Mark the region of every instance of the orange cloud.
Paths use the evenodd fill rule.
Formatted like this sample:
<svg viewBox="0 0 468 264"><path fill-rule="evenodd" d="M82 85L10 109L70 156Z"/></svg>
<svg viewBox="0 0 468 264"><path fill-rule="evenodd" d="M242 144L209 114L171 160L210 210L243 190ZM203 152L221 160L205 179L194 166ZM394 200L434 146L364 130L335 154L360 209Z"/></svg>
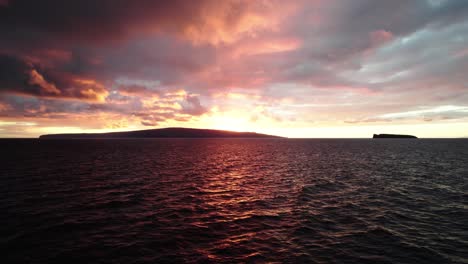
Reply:
<svg viewBox="0 0 468 264"><path fill-rule="evenodd" d="M76 86L74 87L78 88L78 93L84 98L90 100L94 100L100 102L104 102L109 93L108 92L103 85L94 80L88 79L74 79L73 81Z"/></svg>
<svg viewBox="0 0 468 264"><path fill-rule="evenodd" d="M8 104L2 103L0 101L0 112L6 111L10 109L10 106L6 105Z"/></svg>
<svg viewBox="0 0 468 264"><path fill-rule="evenodd" d="M34 69L32 69L29 74L30 76L28 83L31 85L37 85L41 88L45 95L46 94L50 94L57 95L61 94L61 91L56 88L55 84L47 82L41 74L39 73Z"/></svg>
<svg viewBox="0 0 468 264"><path fill-rule="evenodd" d="M294 38L285 38L281 39L273 39L255 40L249 43L245 44L241 43L233 49L231 57L238 58L241 56L246 55L248 56L251 55L263 54L276 53L291 51L295 50L300 48L302 44L301 40Z"/></svg>
<svg viewBox="0 0 468 264"><path fill-rule="evenodd" d="M272 0L260 1L244 1L214 1L202 7L200 14L199 20L194 23L190 23L186 25L182 32L185 37L197 44L206 43L210 43L215 45L232 43L247 37L255 37L260 33L264 31L277 31L283 20L296 9L296 4L288 2Z"/></svg>

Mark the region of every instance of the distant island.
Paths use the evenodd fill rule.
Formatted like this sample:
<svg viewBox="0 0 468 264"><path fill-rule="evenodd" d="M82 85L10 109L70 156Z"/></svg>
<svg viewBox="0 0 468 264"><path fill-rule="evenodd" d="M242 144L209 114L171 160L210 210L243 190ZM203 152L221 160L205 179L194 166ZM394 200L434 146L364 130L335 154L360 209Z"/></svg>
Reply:
<svg viewBox="0 0 468 264"><path fill-rule="evenodd" d="M80 133L58 134L53 134L41 135L39 139L97 139L120 138L280 138L282 137L257 133L253 132L237 132L220 130L206 129L182 128L163 128L161 129L155 129L132 131L101 133Z"/></svg>
<svg viewBox="0 0 468 264"><path fill-rule="evenodd" d="M373 137L374 138L380 139L385 138L413 138L413 139L418 137L411 135L406 135L390 134L374 134Z"/></svg>

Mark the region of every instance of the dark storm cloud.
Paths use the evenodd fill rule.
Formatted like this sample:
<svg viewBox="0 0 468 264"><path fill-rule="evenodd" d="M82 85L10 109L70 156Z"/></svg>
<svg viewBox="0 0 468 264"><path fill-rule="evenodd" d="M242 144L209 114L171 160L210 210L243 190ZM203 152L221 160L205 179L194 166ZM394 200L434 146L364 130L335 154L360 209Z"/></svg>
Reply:
<svg viewBox="0 0 468 264"><path fill-rule="evenodd" d="M40 33L47 37L58 39L86 41L107 41L121 38L136 28L149 26L153 23L157 26L162 24L174 30L181 30L188 21L196 19L196 15L200 10L201 4L194 1L152 1L102 0L98 1L92 0L69 1L53 0L30 1L26 0L12 0L6 6L2 6L0 10L0 22L2 30L11 34L16 30L26 33Z"/></svg>
<svg viewBox="0 0 468 264"><path fill-rule="evenodd" d="M157 79L164 84L181 84L186 75L198 71L213 61L212 51L205 45L194 46L171 37L158 34L159 38L144 37L135 41L128 41L129 36L136 34L169 32L181 36L185 34L187 28L192 29L203 25L203 19L216 9L220 6L232 6L232 14L224 15L223 19L235 23L236 19L244 14L243 5L232 3L217 4L213 1L67 1L19 1L9 1L7 5L0 6L0 32L4 41L0 42L0 52L1 56L15 57L19 64L8 71L18 70L7 80L3 80L1 89L31 95L42 96L71 97L89 99L99 99L109 87L104 87L103 83L112 83L116 78L125 77L136 79ZM31 70L35 70L46 81L34 86L28 85L26 80L31 79ZM82 94L80 87L85 86L83 91L88 91L93 83L90 94ZM84 79L88 82L76 82L75 79ZM47 91L44 87L55 88ZM26 63L24 57L31 61ZM214 6L210 10L206 6Z"/></svg>
<svg viewBox="0 0 468 264"><path fill-rule="evenodd" d="M7 93L13 93L43 97L72 98L98 101L103 99L102 96L107 93L103 86L96 82L91 80L82 79L66 72L58 71L54 69L45 68L32 62L27 59L8 55L0 54L0 92Z"/></svg>
<svg viewBox="0 0 468 264"><path fill-rule="evenodd" d="M215 26L228 30L235 28L243 17L249 12L252 6L263 6L262 2L250 3L250 1L226 1L204 0L195 1L185 0L160 1L146 0L131 1L123 0L82 0L78 1L44 0L33 1L27 0L12 0L6 5L0 5L0 32L18 41L40 37L35 42L49 39L54 41L79 42L110 43L124 39L135 33L166 32L193 36L199 33L210 33L205 31L212 18L216 20Z"/></svg>
<svg viewBox="0 0 468 264"><path fill-rule="evenodd" d="M8 90L23 89L29 85L27 85L29 78L29 73L32 67L23 61L15 57L3 55L0 55L0 91L4 90Z"/></svg>

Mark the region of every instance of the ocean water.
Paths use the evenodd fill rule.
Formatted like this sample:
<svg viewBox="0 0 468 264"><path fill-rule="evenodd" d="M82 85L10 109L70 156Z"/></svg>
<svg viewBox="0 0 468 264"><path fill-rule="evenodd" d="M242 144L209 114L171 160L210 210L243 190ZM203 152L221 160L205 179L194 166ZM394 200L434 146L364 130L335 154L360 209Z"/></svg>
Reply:
<svg viewBox="0 0 468 264"><path fill-rule="evenodd" d="M0 140L0 241L1 263L269 263L468 263L468 140L460 139L377 140L313 139L180 139L32 140Z"/></svg>

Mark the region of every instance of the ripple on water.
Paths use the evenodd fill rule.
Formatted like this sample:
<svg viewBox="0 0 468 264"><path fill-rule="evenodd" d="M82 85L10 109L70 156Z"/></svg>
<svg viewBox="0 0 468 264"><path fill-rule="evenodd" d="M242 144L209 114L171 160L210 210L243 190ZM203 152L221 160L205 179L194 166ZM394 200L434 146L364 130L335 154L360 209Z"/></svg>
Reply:
<svg viewBox="0 0 468 264"><path fill-rule="evenodd" d="M239 139L172 139L156 140L78 140L72 141L0 140L3 162L0 180L1 237L0 250L7 253L5 263L45 263L70 261L100 263L240 263L468 263L468 206L466 202L468 197L468 166L463 157L468 157L468 140L419 140L415 141Z"/></svg>

